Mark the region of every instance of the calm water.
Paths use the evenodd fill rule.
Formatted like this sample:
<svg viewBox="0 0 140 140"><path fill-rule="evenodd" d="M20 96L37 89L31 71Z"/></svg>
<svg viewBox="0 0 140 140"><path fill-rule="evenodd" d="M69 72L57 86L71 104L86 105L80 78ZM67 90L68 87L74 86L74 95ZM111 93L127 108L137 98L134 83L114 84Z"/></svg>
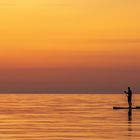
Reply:
<svg viewBox="0 0 140 140"><path fill-rule="evenodd" d="M101 94L39 94L21 94L23 95L15 94L0 94L0 139L3 140L140 140L140 110L133 110L132 114L132 118L128 117L128 110L113 110L111 106L126 106L127 104L125 103L126 99L125 95ZM140 105L140 95L134 95L134 105Z"/></svg>

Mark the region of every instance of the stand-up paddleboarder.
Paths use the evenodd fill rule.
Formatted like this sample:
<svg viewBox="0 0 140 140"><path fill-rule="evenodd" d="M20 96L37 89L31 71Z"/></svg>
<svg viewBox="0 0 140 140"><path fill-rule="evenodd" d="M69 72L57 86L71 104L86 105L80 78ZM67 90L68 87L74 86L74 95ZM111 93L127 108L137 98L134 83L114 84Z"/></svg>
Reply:
<svg viewBox="0 0 140 140"><path fill-rule="evenodd" d="M130 108L132 107L132 91L130 87L128 87L128 91L125 91L123 92L127 94L129 109Z"/></svg>

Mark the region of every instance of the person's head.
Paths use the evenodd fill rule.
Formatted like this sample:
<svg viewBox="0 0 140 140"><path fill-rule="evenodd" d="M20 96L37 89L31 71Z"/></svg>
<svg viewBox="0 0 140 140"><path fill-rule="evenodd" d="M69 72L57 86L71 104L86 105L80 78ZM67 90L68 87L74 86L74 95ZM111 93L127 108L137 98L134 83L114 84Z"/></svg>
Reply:
<svg viewBox="0 0 140 140"><path fill-rule="evenodd" d="M130 86L129 88L128 86L128 90L131 90Z"/></svg>

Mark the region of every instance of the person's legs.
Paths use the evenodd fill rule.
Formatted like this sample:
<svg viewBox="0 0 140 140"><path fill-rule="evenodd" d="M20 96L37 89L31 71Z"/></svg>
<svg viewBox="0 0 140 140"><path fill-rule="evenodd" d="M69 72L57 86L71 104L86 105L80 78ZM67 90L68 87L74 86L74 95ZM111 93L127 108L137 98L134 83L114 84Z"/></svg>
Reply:
<svg viewBox="0 0 140 140"><path fill-rule="evenodd" d="M128 104L129 104L129 108L133 107L132 106L132 104L131 99Z"/></svg>
<svg viewBox="0 0 140 140"><path fill-rule="evenodd" d="M132 107L132 103L131 98L128 98L128 103L130 109Z"/></svg>

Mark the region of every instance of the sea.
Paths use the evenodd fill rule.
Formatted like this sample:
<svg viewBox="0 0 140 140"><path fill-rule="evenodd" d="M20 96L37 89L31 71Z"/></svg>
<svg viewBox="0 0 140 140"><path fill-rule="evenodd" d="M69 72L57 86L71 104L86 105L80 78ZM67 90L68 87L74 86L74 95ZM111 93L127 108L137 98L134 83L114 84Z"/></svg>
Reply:
<svg viewBox="0 0 140 140"><path fill-rule="evenodd" d="M113 106L127 106L127 97L123 94L88 94L83 94L0 94L0 140L140 140L140 110L136 109L131 111L127 109L123 110L113 110ZM140 105L140 94L134 94L133 99L133 106L136 106Z"/></svg>

